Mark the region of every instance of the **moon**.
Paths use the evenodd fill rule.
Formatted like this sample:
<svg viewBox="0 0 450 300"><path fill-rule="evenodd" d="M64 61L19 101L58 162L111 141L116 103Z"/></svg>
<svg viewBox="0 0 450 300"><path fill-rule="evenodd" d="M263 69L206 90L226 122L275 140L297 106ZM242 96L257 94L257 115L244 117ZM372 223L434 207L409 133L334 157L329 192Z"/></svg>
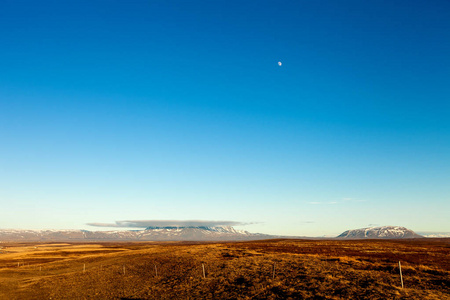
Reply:
<svg viewBox="0 0 450 300"><path fill-rule="evenodd" d="M282 64L280 60L278 63L278 66L282 66Z"/></svg>

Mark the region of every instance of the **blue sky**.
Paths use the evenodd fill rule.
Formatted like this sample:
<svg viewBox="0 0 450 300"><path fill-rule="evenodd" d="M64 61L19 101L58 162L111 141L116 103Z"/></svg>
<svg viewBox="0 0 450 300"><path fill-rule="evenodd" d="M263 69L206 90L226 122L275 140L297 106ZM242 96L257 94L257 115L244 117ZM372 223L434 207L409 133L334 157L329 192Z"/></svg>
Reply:
<svg viewBox="0 0 450 300"><path fill-rule="evenodd" d="M74 228L95 229L86 223L111 223L122 220L224 220L255 224L239 227L252 232L313 236L338 234L348 229L377 225L400 225L419 231L450 231L450 2L441 1L160 1L2 1L0 5L0 209L0 228Z"/></svg>

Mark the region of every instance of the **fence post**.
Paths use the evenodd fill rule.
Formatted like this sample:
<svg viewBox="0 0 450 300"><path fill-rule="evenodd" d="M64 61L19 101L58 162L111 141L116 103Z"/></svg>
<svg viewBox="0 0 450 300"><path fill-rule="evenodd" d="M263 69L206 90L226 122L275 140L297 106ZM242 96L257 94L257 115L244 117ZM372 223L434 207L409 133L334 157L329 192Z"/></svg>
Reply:
<svg viewBox="0 0 450 300"><path fill-rule="evenodd" d="M202 264L203 274L203 278L206 278L205 269L203 262Z"/></svg>
<svg viewBox="0 0 450 300"><path fill-rule="evenodd" d="M399 269L401 282L402 290L404 287L402 275L401 264L399 260Z"/></svg>

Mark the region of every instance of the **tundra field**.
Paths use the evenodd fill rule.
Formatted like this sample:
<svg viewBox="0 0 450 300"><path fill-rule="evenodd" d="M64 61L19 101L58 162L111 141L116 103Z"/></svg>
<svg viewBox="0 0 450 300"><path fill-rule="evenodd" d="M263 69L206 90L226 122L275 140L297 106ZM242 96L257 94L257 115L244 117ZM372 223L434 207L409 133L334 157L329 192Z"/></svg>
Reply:
<svg viewBox="0 0 450 300"><path fill-rule="evenodd" d="M84 243L0 243L0 299L440 299L450 299L450 239L384 240L293 240L283 239L245 242L209 243L142 243L136 242ZM400 260L404 286L402 290L399 267Z"/></svg>

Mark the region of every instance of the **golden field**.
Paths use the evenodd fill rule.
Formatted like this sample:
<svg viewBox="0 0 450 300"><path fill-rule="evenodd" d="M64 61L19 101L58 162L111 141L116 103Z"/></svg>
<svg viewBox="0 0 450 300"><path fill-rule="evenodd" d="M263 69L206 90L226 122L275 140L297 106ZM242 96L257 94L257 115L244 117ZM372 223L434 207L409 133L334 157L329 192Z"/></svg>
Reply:
<svg viewBox="0 0 450 300"><path fill-rule="evenodd" d="M209 243L154 243L148 242L112 243L0 243L0 299L440 299L450 299L450 239L388 240L292 240L284 239L245 242ZM402 290L399 271L399 260L401 264L404 286Z"/></svg>

